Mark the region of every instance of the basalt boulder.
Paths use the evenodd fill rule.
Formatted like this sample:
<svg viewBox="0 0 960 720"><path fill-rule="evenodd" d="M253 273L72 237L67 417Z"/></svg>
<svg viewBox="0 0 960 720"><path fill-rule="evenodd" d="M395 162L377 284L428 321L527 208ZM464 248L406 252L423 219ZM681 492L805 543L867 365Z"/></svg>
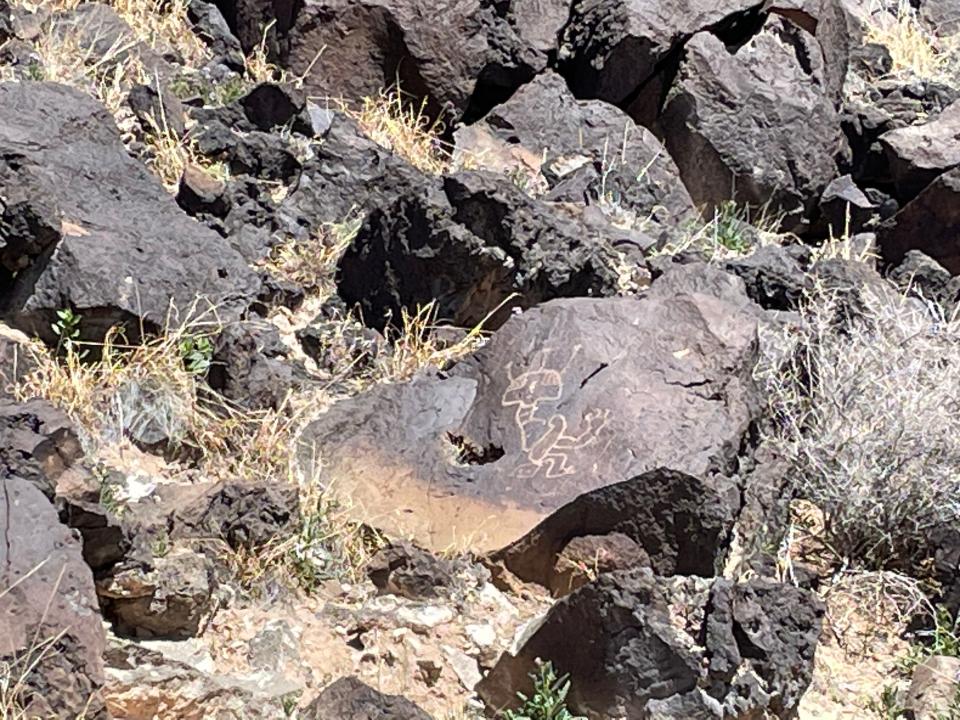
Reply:
<svg viewBox="0 0 960 720"><path fill-rule="evenodd" d="M219 306L223 317L236 317L256 294L258 280L243 260L222 238L182 213L160 183L142 164L128 155L105 108L77 90L55 84L26 82L0 84L0 185L3 191L23 185L39 189L36 198L25 199L26 207L12 229L27 229L26 236L3 228L1 245L19 244L25 251L4 261L0 279L3 295L1 310L11 324L53 343L57 339L51 327L57 309L70 308L81 317L80 332L83 338L99 339L111 325L124 324L128 340L136 340L141 325L152 330L164 326L172 303L185 312L200 294Z"/></svg>
<svg viewBox="0 0 960 720"><path fill-rule="evenodd" d="M756 350L757 307L747 299L740 280L706 267L700 274L721 276L713 285L728 296L710 295L708 281L659 282L647 298L569 299L551 301L511 318L485 347L442 376L426 373L407 383L383 386L334 406L307 426L300 440L300 464L306 472L319 469L321 480L336 478L338 490L349 494L358 514L375 521L388 535L409 537L433 551L468 539L473 550L492 551L516 544L545 521L537 541L516 545L503 554L507 565L531 577L536 573L522 568L558 552L573 536L618 532L637 539L663 573L676 572L678 567L709 574L723 552L724 537L736 505L737 484L723 475L732 471L758 406L750 377ZM673 499L697 516L678 521L695 527L709 550L689 569L670 551L688 530L674 530L668 509L646 536L615 511L616 502L658 502ZM310 466L317 452L323 456L322 469ZM675 471L643 476L660 468Z"/></svg>
<svg viewBox="0 0 960 720"><path fill-rule="evenodd" d="M357 720L432 720L430 716L411 701L400 696L381 693L365 684L357 678L352 676L342 678L334 682L324 689L301 713L305 720L338 720L349 718Z"/></svg>
<svg viewBox="0 0 960 720"><path fill-rule="evenodd" d="M492 710L513 706L517 692L528 693L538 657L570 676L571 689L566 701L571 711L593 720L615 717L630 720L689 720L693 718L795 718L797 704L809 684L824 610L818 598L806 591L770 580L753 580L738 585L726 579L660 578L644 567L607 574L558 602L515 655L506 652L476 690Z"/></svg>
<svg viewBox="0 0 960 720"><path fill-rule="evenodd" d="M960 274L960 249L956 241L960 228L960 168L956 168L939 176L878 232L878 240L884 259L891 264L898 264L910 250L919 250L939 263L954 275Z"/></svg>
<svg viewBox="0 0 960 720"><path fill-rule="evenodd" d="M480 323L493 330L509 318L511 307L526 307L556 297L616 295L620 289L622 263L628 272L643 265L642 249L637 246L616 249L621 235L610 225L598 227L583 224L549 204L530 197L505 178L486 172L461 172L444 179L442 193L429 188L413 189L390 205L372 210L340 262L337 278L339 296L350 305L358 305L365 323L379 329L419 306L435 300L438 316L460 327L472 327Z"/></svg>
<svg viewBox="0 0 960 720"><path fill-rule="evenodd" d="M304 75L307 92L317 96L340 96L356 101L397 83L409 94L427 99L431 115L443 114L449 119L476 118L547 66L548 56L556 43L549 40L557 34L566 18L563 3L551 1L536 8L524 0L495 4L472 0L399 0L324 0L303 5L288 33L278 41L280 61L296 75Z"/></svg>
<svg viewBox="0 0 960 720"><path fill-rule="evenodd" d="M766 206L771 212L782 213L782 230L802 230L824 189L837 173L834 158L841 141L840 121L825 86L823 54L814 37L784 18L772 15L761 31L733 53L712 33L699 33L686 44L684 57L658 123L668 148L694 201L710 210L730 199L755 207Z"/></svg>
<svg viewBox="0 0 960 720"><path fill-rule="evenodd" d="M562 77L552 72L545 72L518 90L509 100L490 111L481 122L457 131L458 148L468 134L482 130L513 148L524 147L536 171L545 178L545 189L551 200L595 204L631 215L637 223L652 219L668 222L688 220L695 215L693 203L679 176L679 172L663 146L649 130L637 124L616 107L603 102L576 100ZM481 152L478 162L483 163L485 158Z"/></svg>
<svg viewBox="0 0 960 720"><path fill-rule="evenodd" d="M23 672L22 703L27 717L85 717L97 720L110 718L101 696L104 679L102 657L105 639L91 572L83 559L79 542L72 532L59 522L56 510L40 490L28 481L14 477L0 478L0 533L6 540L0 544L0 662Z"/></svg>
<svg viewBox="0 0 960 720"><path fill-rule="evenodd" d="M900 198L908 200L918 194L938 176L960 164L960 100L952 104L927 122L889 131L880 137L880 142L886 152L891 174Z"/></svg>
<svg viewBox="0 0 960 720"><path fill-rule="evenodd" d="M559 66L577 97L596 98L624 107L636 102L637 96L660 82L658 74L667 59L691 37L701 31L748 23L763 3L756 0L735 0L721 3L705 0L579 0L573 4L570 19L563 31L559 54ZM653 106L659 100L654 92Z"/></svg>

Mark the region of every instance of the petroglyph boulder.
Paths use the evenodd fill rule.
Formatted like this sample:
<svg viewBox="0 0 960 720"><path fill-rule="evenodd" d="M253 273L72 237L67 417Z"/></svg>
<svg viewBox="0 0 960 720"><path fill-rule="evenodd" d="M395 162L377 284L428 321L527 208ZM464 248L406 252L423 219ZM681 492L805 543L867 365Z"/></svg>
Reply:
<svg viewBox="0 0 960 720"><path fill-rule="evenodd" d="M738 507L728 484L706 478L731 471L756 408L750 376L756 349L756 316L739 279L711 270L727 282L724 300L684 283L660 282L645 298L565 299L551 301L510 319L485 347L444 375L424 374L405 384L379 386L363 396L337 404L310 424L303 433L299 455L304 473L319 469L321 478L351 499L356 516L395 536L409 537L432 551L455 546L486 552L516 543L559 509L573 502L585 502L589 512L565 511L563 528L551 523L546 538L625 531L644 546L643 528L625 529L623 520L604 510L603 492L632 496L643 492L659 497L691 495L678 486L707 488L693 504ZM712 507L707 553L717 551L731 512ZM666 575L677 569L663 548L648 547L653 565ZM660 467L677 471L655 481L637 476ZM697 519L687 519L677 533L701 534ZM710 574L711 558L700 571Z"/></svg>

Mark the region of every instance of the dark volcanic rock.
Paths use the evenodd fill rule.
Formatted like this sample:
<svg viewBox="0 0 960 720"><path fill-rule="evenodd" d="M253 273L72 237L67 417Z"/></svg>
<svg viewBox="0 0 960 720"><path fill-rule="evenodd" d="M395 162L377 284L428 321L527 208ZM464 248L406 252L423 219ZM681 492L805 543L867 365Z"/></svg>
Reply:
<svg viewBox="0 0 960 720"><path fill-rule="evenodd" d="M783 18L771 17L762 31L732 55L715 35L701 32L687 43L679 74L668 95L660 125L667 146L694 201L712 209L731 197L740 203L784 213L782 228L788 230L802 227L804 218L814 207L827 183L836 175L834 156L840 146L840 122L824 86L822 52L812 36Z"/></svg>
<svg viewBox="0 0 960 720"><path fill-rule="evenodd" d="M282 60L298 76L306 73L305 88L313 96L341 96L355 101L398 83L407 94L428 99L431 114L447 113L447 120L477 117L547 66L547 48L543 47L551 31L548 23L555 23L554 37L565 20L560 2L546 4L556 12L515 12L527 5L523 0L494 5L480 0L325 0L305 5L283 43Z"/></svg>
<svg viewBox="0 0 960 720"><path fill-rule="evenodd" d="M299 515L298 495L295 487L246 483L238 481L220 484L186 507L178 510L172 522L173 526L172 538L221 538L233 549L256 549L289 529Z"/></svg>
<svg viewBox="0 0 960 720"><path fill-rule="evenodd" d="M837 238L860 232L869 221L875 217L879 210L863 191L858 188L851 176L845 175L831 181L825 189L819 203L821 218L819 223L827 236Z"/></svg>
<svg viewBox="0 0 960 720"><path fill-rule="evenodd" d="M36 361L33 354L29 348L27 338L21 334L4 327L0 327L0 402L14 396L15 389L36 367Z"/></svg>
<svg viewBox="0 0 960 720"><path fill-rule="evenodd" d="M482 121L468 129L484 128L494 136L512 145L519 143L534 155L547 158L545 172L548 176L552 199L579 202L615 201L621 208L633 212L640 220L649 218L675 222L694 216L693 203L680 178L678 170L662 145L650 131L634 123L626 114L605 102L576 100L562 77L547 71L518 90L507 102L494 108ZM593 170L585 187L571 181L574 176L583 173L584 163ZM552 169L563 165L575 169L565 174Z"/></svg>
<svg viewBox="0 0 960 720"><path fill-rule="evenodd" d="M225 397L246 408L253 409L278 408L294 384L293 367L285 361L287 350L281 341L276 327L268 323L243 322L227 326L217 340L208 379L210 385Z"/></svg>
<svg viewBox="0 0 960 720"><path fill-rule="evenodd" d="M313 233L318 225L343 222L356 213L364 213L374 209L387 207L399 197L420 188L439 187L438 181L425 175L386 149L363 136L354 121L341 113L336 113L312 159L305 162L296 188L283 204L281 211L285 230L298 238Z"/></svg>
<svg viewBox="0 0 960 720"><path fill-rule="evenodd" d="M559 55L561 70L578 97L598 98L614 104L628 104L644 86L648 85L666 58L689 37L700 31L721 26L725 20L736 21L738 14L764 4L757 0L733 0L721 3L707 0L578 0L573 5L570 19L563 31Z"/></svg>
<svg viewBox="0 0 960 720"><path fill-rule="evenodd" d="M809 250L802 246L796 246L796 250L776 245L771 245L759 248L746 257L730 259L723 264L726 271L739 277L745 284L747 293L753 301L765 309L776 310L797 310L805 292L812 287L812 279L805 271L804 264L797 259L804 253L809 254Z"/></svg>
<svg viewBox="0 0 960 720"><path fill-rule="evenodd" d="M676 471L657 469L623 482L586 493L554 512L520 540L491 556L492 562L503 562L516 576L555 589L563 588L563 578L556 575L555 563L573 537L614 535L627 537L638 545L649 565L659 575L688 575L713 576L719 573L732 528L741 504L741 496L736 483L723 476L700 478Z"/></svg>
<svg viewBox="0 0 960 720"><path fill-rule="evenodd" d="M811 678L823 607L814 595L785 584L760 579L737 585L725 579L660 578L644 567L605 575L557 603L515 656L506 653L478 686L478 693L493 710L514 704L515 692L528 692L536 658L552 662L557 670L570 675L571 689L567 699L571 711L595 720L613 717L641 720L652 717L661 719L795 717L796 707Z"/></svg>
<svg viewBox="0 0 960 720"><path fill-rule="evenodd" d="M452 564L408 542L400 541L391 543L377 551L366 567L366 574L377 588L382 592L398 595L413 599L435 598L453 583L453 571Z"/></svg>
<svg viewBox="0 0 960 720"><path fill-rule="evenodd" d="M526 307L555 297L615 295L619 288L618 259L612 248L615 236L604 236L528 196L507 179L488 173L462 172L444 179L445 194L419 191L399 199L391 206L371 212L341 261L338 272L338 293L346 303L360 305L365 323L381 330L391 317L395 322L403 311L436 300L438 315L460 327L472 327L484 321L487 328L497 328L508 318L512 306Z"/></svg>
<svg viewBox="0 0 960 720"><path fill-rule="evenodd" d="M84 456L82 447L70 421L61 411L44 400L36 399L23 403L0 401L0 477L16 477L31 482L51 500L55 496L59 478Z"/></svg>
<svg viewBox="0 0 960 720"><path fill-rule="evenodd" d="M0 663L8 663L14 668L32 668L25 674L22 700L28 717L85 717L94 720L106 720L109 716L100 693L104 682L102 658L105 640L91 573L82 558L79 544L73 534L58 522L57 513L46 497L31 483L15 477L0 478L0 534L6 541L0 544Z"/></svg>
<svg viewBox="0 0 960 720"><path fill-rule="evenodd" d="M428 549L441 549L470 529L477 550L493 550L520 539L548 516L585 493L599 494L577 502L603 504L602 495L609 484L662 467L697 476L729 470L756 410L750 376L755 351L756 311L737 279L706 267L698 274L723 277L729 300L708 296L707 282L676 291L663 278L647 299L577 299L553 301L510 319L484 349L457 365L446 379L423 375L406 384L379 387L356 399L344 401L317 418L302 434L301 461L309 465L314 450L323 454L322 478L333 478L389 535L411 537ZM577 525L566 538L592 532ZM625 531L611 518L606 530ZM683 490L664 486L665 496ZM665 548L662 568L671 565Z"/></svg>
<svg viewBox="0 0 960 720"><path fill-rule="evenodd" d="M939 175L960 164L960 101L957 101L927 122L889 131L879 138L886 153L890 166L891 175L901 199L909 199L915 196Z"/></svg>
<svg viewBox="0 0 960 720"><path fill-rule="evenodd" d="M32 254L26 267L6 268L20 271L4 283L2 310L11 323L50 342L56 341L50 326L57 310L68 306L82 317L80 328L84 338L99 338L112 325L125 322L129 340L137 339L140 318L149 330L164 323L172 301L185 311L200 293L219 306L222 317L237 315L257 292L257 279L241 258L214 233L182 214L162 186L141 164L127 154L108 114L100 105L78 91L53 84L7 83L0 85L0 164L3 189L24 182L41 186L44 196L57 204L37 227L43 229L42 238L26 244ZM49 228L56 228L59 237L50 242Z"/></svg>
<svg viewBox="0 0 960 720"><path fill-rule="evenodd" d="M185 129L184 111L181 102L173 93L162 86L158 89L155 85L137 84L130 89L126 101L146 132L159 133L169 133L178 138L183 136Z"/></svg>
<svg viewBox="0 0 960 720"><path fill-rule="evenodd" d="M888 277L904 291L938 303L949 310L955 307L960 297L960 278L952 276L942 265L918 250L909 250L899 265L889 271Z"/></svg>
<svg viewBox="0 0 960 720"><path fill-rule="evenodd" d="M960 229L960 168L955 168L939 177L902 209L878 234L878 240L884 259L891 264L899 263L909 250L919 250L938 262L955 275L960 274L960 246L956 242Z"/></svg>
<svg viewBox="0 0 960 720"><path fill-rule="evenodd" d="M120 634L146 638L181 639L194 636L200 631L202 620L212 611L214 583L211 561L203 555L185 548L175 548L171 551L165 546L168 540L159 541L165 545L152 547L154 557L142 560L128 560L115 566L108 575L97 582L97 593L101 600L104 616L113 622L116 630Z"/></svg>
<svg viewBox="0 0 960 720"><path fill-rule="evenodd" d="M352 720L432 720L431 717L409 700L399 696L383 694L368 686L355 677L351 676L339 679L324 689L300 714L306 720L344 720L348 718Z"/></svg>
<svg viewBox="0 0 960 720"><path fill-rule="evenodd" d="M244 54L239 41L233 34L223 15L215 4L201 0L191 0L187 7L188 18L192 24L194 33L198 35L210 48L215 58L228 67L241 73L244 68Z"/></svg>

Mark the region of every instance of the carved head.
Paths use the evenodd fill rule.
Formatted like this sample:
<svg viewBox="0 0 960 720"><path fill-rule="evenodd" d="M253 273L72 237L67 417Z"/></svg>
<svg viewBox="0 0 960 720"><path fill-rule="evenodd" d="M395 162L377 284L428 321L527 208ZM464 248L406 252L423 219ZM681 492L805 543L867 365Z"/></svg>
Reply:
<svg viewBox="0 0 960 720"><path fill-rule="evenodd" d="M503 405L513 405L534 406L542 402L560 400L563 389L562 377L559 371L546 368L540 368L525 372L512 379L510 384L504 393L502 401Z"/></svg>

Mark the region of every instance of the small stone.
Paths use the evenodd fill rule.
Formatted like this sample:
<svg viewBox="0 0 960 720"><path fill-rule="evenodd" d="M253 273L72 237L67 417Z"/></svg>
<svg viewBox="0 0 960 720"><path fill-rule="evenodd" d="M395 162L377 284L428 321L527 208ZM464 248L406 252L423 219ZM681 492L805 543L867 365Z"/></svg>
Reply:
<svg viewBox="0 0 960 720"><path fill-rule="evenodd" d="M960 689L960 658L944 656L931 656L915 668L911 684L904 704L907 711L917 720L938 720L945 709L949 707Z"/></svg>
<svg viewBox="0 0 960 720"><path fill-rule="evenodd" d="M455 648L444 645L443 650L445 657L464 687L468 690L472 692L482 678L477 662L465 653Z"/></svg>
<svg viewBox="0 0 960 720"><path fill-rule="evenodd" d="M401 624L418 632L425 633L441 625L448 623L454 619L455 615L454 611L449 607L444 606L426 605L427 606L415 607L405 606L396 611L396 617Z"/></svg>
<svg viewBox="0 0 960 720"><path fill-rule="evenodd" d="M485 624L467 624L464 629L467 636L476 647L480 649L485 649L491 647L496 641L496 631L491 625Z"/></svg>
<svg viewBox="0 0 960 720"><path fill-rule="evenodd" d="M421 678L428 687L433 687L438 681L442 672L442 668L438 664L431 660L418 660L417 664Z"/></svg>

